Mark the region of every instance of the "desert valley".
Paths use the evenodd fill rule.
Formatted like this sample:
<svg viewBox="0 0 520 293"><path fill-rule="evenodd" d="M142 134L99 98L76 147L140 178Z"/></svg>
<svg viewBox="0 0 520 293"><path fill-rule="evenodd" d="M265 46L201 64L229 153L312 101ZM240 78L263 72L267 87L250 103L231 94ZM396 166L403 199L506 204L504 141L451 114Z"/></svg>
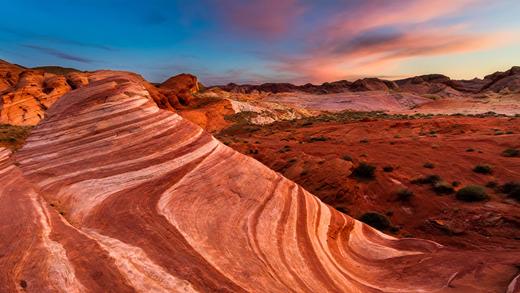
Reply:
<svg viewBox="0 0 520 293"><path fill-rule="evenodd" d="M57 67L27 68L1 61L2 94L0 135L2 183L0 187L2 235L0 270L1 292L29 291L102 292L109 286L113 292L230 291L282 292L287 290L317 292L515 292L519 289L520 191L520 68L491 74L482 80L458 81L439 75L392 81L369 79L300 86L288 84L236 85L205 87L193 75L183 74L154 85L135 73L112 71L85 72Z"/></svg>
<svg viewBox="0 0 520 293"><path fill-rule="evenodd" d="M148 0L23 0L3 2L0 26L0 293L240 292L263 293L520 293L520 16L520 0L446 0L208 0L186 1Z"/></svg>

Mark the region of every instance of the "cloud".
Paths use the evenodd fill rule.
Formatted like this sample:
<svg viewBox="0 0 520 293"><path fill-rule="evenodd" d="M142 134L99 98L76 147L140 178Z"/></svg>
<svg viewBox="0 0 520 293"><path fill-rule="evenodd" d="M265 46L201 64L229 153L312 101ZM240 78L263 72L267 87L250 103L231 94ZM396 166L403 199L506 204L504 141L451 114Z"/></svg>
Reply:
<svg viewBox="0 0 520 293"><path fill-rule="evenodd" d="M24 46L22 47L33 49L49 55L51 55L61 59L74 61L84 63L94 63L95 61L91 59L85 58L67 53L56 49L34 45L26 44L21 46Z"/></svg>
<svg viewBox="0 0 520 293"><path fill-rule="evenodd" d="M49 42L57 44L67 45L71 45L79 47L90 48L102 50L107 51L116 51L113 47L97 44L78 41L70 39L53 36L41 34L23 30L9 28L0 26L0 32L9 34L24 38L30 39L32 41L37 40Z"/></svg>
<svg viewBox="0 0 520 293"><path fill-rule="evenodd" d="M338 11L317 27L305 39L305 45L299 53L282 56L272 65L273 71L293 74L295 81L300 83L311 82L319 82L363 76L376 76L389 73L393 69L404 59L454 54L481 50L504 45L508 35L506 31L482 32L473 32L471 23L462 23L457 17L471 7L476 7L484 2L480 0L466 0L456 1L440 0L436 1L416 0L389 1L375 0L368 0L354 5L336 7ZM450 17L448 22L442 21Z"/></svg>
<svg viewBox="0 0 520 293"><path fill-rule="evenodd" d="M264 0L260 1L238 0L221 0L213 3L215 7L220 20L226 23L236 30L241 32L250 33L261 37L272 38L278 37L292 29L298 16L300 16L305 10L305 5L296 0Z"/></svg>

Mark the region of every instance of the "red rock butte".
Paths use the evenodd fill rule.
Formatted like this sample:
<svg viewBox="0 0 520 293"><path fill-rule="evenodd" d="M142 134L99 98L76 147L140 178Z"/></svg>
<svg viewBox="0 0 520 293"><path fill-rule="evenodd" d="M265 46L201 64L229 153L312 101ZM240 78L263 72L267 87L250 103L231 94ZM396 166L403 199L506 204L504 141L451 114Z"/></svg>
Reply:
<svg viewBox="0 0 520 293"><path fill-rule="evenodd" d="M23 148L11 156L5 149L0 152L0 172L3 182L0 186L0 253L0 292L203 292L518 292L520 288L517 265L520 261L520 251L463 251L447 248L433 242L419 239L396 239L381 233L333 209L294 183L256 161L225 146L197 126L174 113L159 108L140 80L129 74L102 72L91 75L89 85L67 93L48 110L45 118L34 129Z"/></svg>

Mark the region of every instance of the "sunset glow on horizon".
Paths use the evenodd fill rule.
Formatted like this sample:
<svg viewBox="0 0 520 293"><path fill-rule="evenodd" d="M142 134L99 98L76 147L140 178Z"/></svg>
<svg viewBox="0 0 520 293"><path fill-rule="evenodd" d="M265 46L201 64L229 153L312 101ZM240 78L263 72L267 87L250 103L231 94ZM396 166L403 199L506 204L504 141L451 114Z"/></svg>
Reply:
<svg viewBox="0 0 520 293"><path fill-rule="evenodd" d="M324 1L294 0L235 1L231 0L175 1L124 1L120 0L102 1L34 1L4 2L4 17L0 27L0 59L27 66L57 65L85 70L106 69L121 69L139 73L149 80L158 82L180 72L188 72L197 75L204 84L291 82L299 84L371 77L394 79L422 74L439 73L460 79L472 79L520 64L520 2L512 0L493 1L473 0L399 0L393 1L371 0Z"/></svg>

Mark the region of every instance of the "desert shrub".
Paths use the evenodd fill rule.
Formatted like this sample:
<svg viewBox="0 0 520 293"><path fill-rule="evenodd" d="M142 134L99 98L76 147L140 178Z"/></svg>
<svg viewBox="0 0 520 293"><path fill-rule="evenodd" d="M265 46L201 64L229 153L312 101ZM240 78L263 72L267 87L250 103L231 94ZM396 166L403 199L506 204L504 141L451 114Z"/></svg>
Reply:
<svg viewBox="0 0 520 293"><path fill-rule="evenodd" d="M473 170L475 173L484 174L491 174L492 172L492 167L488 165L478 165L474 167Z"/></svg>
<svg viewBox="0 0 520 293"><path fill-rule="evenodd" d="M417 178L412 180L411 183L414 184L422 185L425 184L432 184L432 185L440 181L441 180L440 176L436 175L428 175L426 176Z"/></svg>
<svg viewBox="0 0 520 293"><path fill-rule="evenodd" d="M464 151L468 152L472 152L476 151L472 148L469 148Z"/></svg>
<svg viewBox="0 0 520 293"><path fill-rule="evenodd" d="M520 201L520 181L515 181L517 182L508 182L501 186L500 190L504 193L518 201Z"/></svg>
<svg viewBox="0 0 520 293"><path fill-rule="evenodd" d="M326 137L322 136L319 136L315 137L311 137L310 140L312 142L326 141L329 139Z"/></svg>
<svg viewBox="0 0 520 293"><path fill-rule="evenodd" d="M368 144L369 142L369 140L367 139L363 139L359 141L360 143L364 144Z"/></svg>
<svg viewBox="0 0 520 293"><path fill-rule="evenodd" d="M432 188L435 193L440 194L450 194L454 192L454 189L452 185L444 181L439 181L434 184Z"/></svg>
<svg viewBox="0 0 520 293"><path fill-rule="evenodd" d="M384 166L383 169L383 171L388 173L393 171L395 169L391 166Z"/></svg>
<svg viewBox="0 0 520 293"><path fill-rule="evenodd" d="M495 131L494 135L503 135L504 133L505 132L498 130L500 131Z"/></svg>
<svg viewBox="0 0 520 293"><path fill-rule="evenodd" d="M497 187L498 185L499 184L495 181L490 181L486 183L485 186L485 187L493 189Z"/></svg>
<svg viewBox="0 0 520 293"><path fill-rule="evenodd" d="M379 230L383 231L387 229L391 226L390 220L384 215L376 212L367 212L360 217L359 220Z"/></svg>
<svg viewBox="0 0 520 293"><path fill-rule="evenodd" d="M456 198L459 200L469 202L475 202L487 200L489 197L485 191L484 187L477 185L468 185L461 189L456 193Z"/></svg>
<svg viewBox="0 0 520 293"><path fill-rule="evenodd" d="M362 179L371 179L375 178L375 173L376 167L367 163L363 162L362 162L353 170L352 175L357 178Z"/></svg>
<svg viewBox="0 0 520 293"><path fill-rule="evenodd" d="M428 162L423 165L424 168L432 169L436 166L432 163Z"/></svg>
<svg viewBox="0 0 520 293"><path fill-rule="evenodd" d="M396 194L397 196L397 200L402 201L408 201L414 194L411 190L403 188L403 189L398 190Z"/></svg>
<svg viewBox="0 0 520 293"><path fill-rule="evenodd" d="M502 152L502 156L507 157L519 157L520 155L520 150L513 148L508 148Z"/></svg>
<svg viewBox="0 0 520 293"><path fill-rule="evenodd" d="M454 181L450 184L454 187L456 187L460 186L461 183L458 181Z"/></svg>
<svg viewBox="0 0 520 293"><path fill-rule="evenodd" d="M298 160L295 158L290 158L290 160L289 158L287 162L290 163L294 163Z"/></svg>
<svg viewBox="0 0 520 293"><path fill-rule="evenodd" d="M347 155L343 155L342 158L343 160L352 162L353 160L353 158L351 156Z"/></svg>

